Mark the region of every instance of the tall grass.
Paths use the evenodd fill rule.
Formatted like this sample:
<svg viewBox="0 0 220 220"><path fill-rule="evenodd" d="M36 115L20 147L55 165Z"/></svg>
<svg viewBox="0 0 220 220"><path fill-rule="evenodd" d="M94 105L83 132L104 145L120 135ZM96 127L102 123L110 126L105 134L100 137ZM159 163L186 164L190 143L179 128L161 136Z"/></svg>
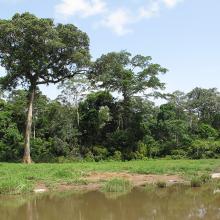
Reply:
<svg viewBox="0 0 220 220"><path fill-rule="evenodd" d="M124 179L120 179L114 178L116 179L112 179L108 181L103 185L102 190L102 191L107 192L118 192L122 193L131 191L132 187L132 183L131 185L130 181Z"/></svg>
<svg viewBox="0 0 220 220"><path fill-rule="evenodd" d="M31 192L36 184L40 182L45 183L48 187L53 186L53 187L60 183L79 183L83 182L81 177L85 177L89 172L125 172L147 174L179 174L188 178L199 175L210 173L220 167L220 159L194 160L162 160L152 160L138 161L120 162L116 161L110 162L101 162L97 163L93 162L82 162L62 164L31 164L31 165L7 163L0 163L0 194L17 194L27 192Z"/></svg>

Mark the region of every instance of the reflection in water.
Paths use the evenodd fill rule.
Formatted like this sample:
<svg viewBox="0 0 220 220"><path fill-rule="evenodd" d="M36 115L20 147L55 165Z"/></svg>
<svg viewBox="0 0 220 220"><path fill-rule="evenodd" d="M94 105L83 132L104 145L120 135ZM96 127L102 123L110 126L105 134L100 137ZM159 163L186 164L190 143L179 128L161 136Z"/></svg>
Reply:
<svg viewBox="0 0 220 220"><path fill-rule="evenodd" d="M144 191L140 189L134 190L130 193L126 195L112 196L107 196L100 192L90 192L82 194L67 193L53 194L49 194L38 197L32 198L25 202L24 198L17 200L10 198L0 198L0 220L74 220L72 219L80 220L138 220L151 219L168 220L205 219L209 220L220 219L220 194L213 194L212 190L205 188L192 189L185 187L176 187L178 186L165 189L160 189Z"/></svg>

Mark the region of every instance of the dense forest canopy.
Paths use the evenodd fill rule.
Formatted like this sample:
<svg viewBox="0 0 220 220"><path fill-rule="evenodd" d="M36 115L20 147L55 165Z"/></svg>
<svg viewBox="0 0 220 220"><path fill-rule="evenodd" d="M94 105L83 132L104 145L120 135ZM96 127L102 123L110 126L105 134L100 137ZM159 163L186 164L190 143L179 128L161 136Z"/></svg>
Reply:
<svg viewBox="0 0 220 220"><path fill-rule="evenodd" d="M168 156L175 159L180 158L191 158L195 159L206 158L215 158L220 156L220 99L219 92L215 89L206 89L197 88L186 94L178 91L173 93L168 99L167 103L157 106L152 102L140 97L132 97L129 107L129 119L127 123L127 127L122 127L123 101L115 97L107 90L92 92L84 97L76 104L70 101L69 95L73 96L64 89L62 94L55 100L50 100L37 89L34 107L31 144L32 159L36 162L48 162L80 160L85 159L91 161L97 161L109 159L118 160L125 160L163 157ZM21 161L23 153L23 149L26 114L27 110L27 102L28 90L14 90L10 95L5 98L0 99L0 161Z"/></svg>
<svg viewBox="0 0 220 220"><path fill-rule="evenodd" d="M165 95L166 103L158 106L147 98L152 90L157 92L151 94L158 96L160 90L166 87L160 80L160 74L166 73L167 69L157 64L153 63L151 57L139 55L133 56L126 51L114 52L103 55L92 63L90 60L88 36L73 25L54 25L52 19L40 19L28 13L24 14L17 14L10 20L0 20L0 61L2 66L6 68L7 73L0 81L2 90L0 94L0 161L20 161L31 162L31 158L26 158L27 154L31 152L32 160L36 162L57 162L81 160L94 161L107 160L126 160L163 157L200 159L201 158L215 158L220 157L220 92L214 88L209 89L195 88L187 94L180 91ZM42 94L37 85L50 83L58 83L61 93L56 100L51 100Z"/></svg>

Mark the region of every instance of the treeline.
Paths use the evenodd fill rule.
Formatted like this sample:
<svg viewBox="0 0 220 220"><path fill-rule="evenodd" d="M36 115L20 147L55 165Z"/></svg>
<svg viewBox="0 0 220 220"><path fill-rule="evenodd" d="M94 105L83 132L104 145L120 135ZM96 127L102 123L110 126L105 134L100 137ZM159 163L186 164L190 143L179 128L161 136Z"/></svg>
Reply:
<svg viewBox="0 0 220 220"><path fill-rule="evenodd" d="M167 69L152 61L150 56L137 55L133 56L126 51L108 53L93 61L91 59L88 36L72 24L54 24L53 19L39 18L29 13L17 14L8 20L0 19L0 65L6 69L6 75L0 78L0 91L2 95L0 101L0 161L46 162L81 160L97 161L109 159L116 160L125 160L163 157L168 156L174 158L215 158L220 156L220 95L217 89L206 89L196 88L188 94L177 92L170 94L165 94L161 92L165 87L159 76L166 73ZM50 83L58 84L63 93L56 100L52 101L41 94L39 89L40 85L49 85ZM167 99L167 103L158 107L148 98L150 97Z"/></svg>
<svg viewBox="0 0 220 220"><path fill-rule="evenodd" d="M154 103L149 101L145 98L137 97L132 97L126 109L126 115L124 115L124 104L123 100L112 96L108 90L94 91L86 95L77 96L77 91L82 90L82 81L76 81L68 81L68 83L62 85L62 94L55 100L50 100L38 90L35 100L31 144L32 159L36 162L57 162L81 160L93 161L108 160L125 160L151 158L168 157L175 159L182 158L190 158L194 159L207 158L220 158L220 99L219 92L215 89L208 89L196 88L187 94L178 91L167 96L167 103L158 107ZM5 99L0 99L0 161L21 161L23 153L23 135L25 127L27 99L28 92L24 90L15 90ZM88 84L86 87L88 92ZM123 116L125 119L123 123Z"/></svg>

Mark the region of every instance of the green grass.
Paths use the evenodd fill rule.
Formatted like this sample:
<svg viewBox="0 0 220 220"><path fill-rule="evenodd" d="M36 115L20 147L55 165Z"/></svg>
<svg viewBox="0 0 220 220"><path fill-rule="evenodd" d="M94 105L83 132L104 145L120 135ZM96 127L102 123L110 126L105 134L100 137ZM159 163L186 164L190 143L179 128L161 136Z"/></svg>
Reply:
<svg viewBox="0 0 220 220"><path fill-rule="evenodd" d="M44 182L49 188L56 188L56 185L60 183L74 184L88 184L81 178L86 176L88 173L93 171L98 172L127 172L143 174L179 174L189 179L194 176L206 174L218 169L220 166L220 159L194 160L168 160L163 159L159 160L132 161L126 162L101 162L97 163L93 162L82 162L62 164L34 164L28 165L22 164L0 163L0 194L18 194L32 191L37 182Z"/></svg>
<svg viewBox="0 0 220 220"><path fill-rule="evenodd" d="M192 177L190 183L191 183L191 187L199 187L203 185L204 184L206 184L210 182L213 182L213 180L212 180L210 175L206 173L199 176L196 176Z"/></svg>
<svg viewBox="0 0 220 220"><path fill-rule="evenodd" d="M202 180L198 177L193 177L191 180L191 187L201 187L202 185Z"/></svg>
<svg viewBox="0 0 220 220"><path fill-rule="evenodd" d="M130 181L124 179L114 178L116 179L112 179L108 181L103 185L102 190L104 192L115 192L120 193L129 192L132 188L132 183L131 185Z"/></svg>

